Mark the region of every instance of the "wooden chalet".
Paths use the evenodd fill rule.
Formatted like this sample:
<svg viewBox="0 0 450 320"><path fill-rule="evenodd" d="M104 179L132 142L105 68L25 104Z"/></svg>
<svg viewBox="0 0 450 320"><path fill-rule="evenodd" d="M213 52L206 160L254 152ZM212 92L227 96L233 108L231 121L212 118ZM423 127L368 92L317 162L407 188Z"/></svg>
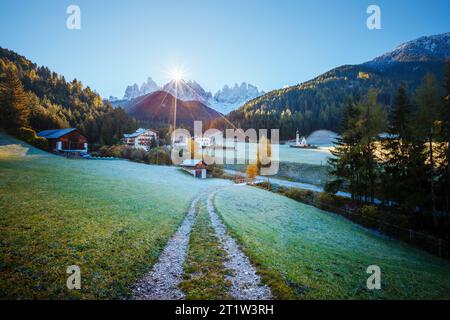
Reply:
<svg viewBox="0 0 450 320"><path fill-rule="evenodd" d="M58 153L75 153L82 154L88 152L88 147L87 138L80 133L78 129L74 128L70 128L66 129L45 130L38 133L37 135L44 138L48 139L48 151Z"/></svg>

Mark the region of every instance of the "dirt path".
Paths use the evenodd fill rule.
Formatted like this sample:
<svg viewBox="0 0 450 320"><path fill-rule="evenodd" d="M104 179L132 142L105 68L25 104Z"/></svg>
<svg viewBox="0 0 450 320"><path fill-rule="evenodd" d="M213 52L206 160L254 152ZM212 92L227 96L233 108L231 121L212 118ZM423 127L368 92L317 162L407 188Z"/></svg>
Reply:
<svg viewBox="0 0 450 320"><path fill-rule="evenodd" d="M226 228L219 218L213 204L214 192L209 195L207 202L207 207L212 224L218 238L228 255L228 259L224 264L224 268L231 270L233 274L231 276L227 276L232 283L231 294L235 299L242 300L267 300L272 298L271 289L267 286L261 284L261 280L254 267L247 256L242 252L234 239L227 234Z"/></svg>
<svg viewBox="0 0 450 320"><path fill-rule="evenodd" d="M175 234L167 244L160 256L158 261L154 266L151 272L137 284L133 291L133 295L132 299L137 300L180 300L185 297L184 293L179 289L179 285L182 279L183 271L183 266L187 253L190 233L196 217L196 205L201 196L197 196L192 202L189 211L181 225Z"/></svg>
<svg viewBox="0 0 450 320"><path fill-rule="evenodd" d="M186 259L191 231L196 219L196 209L198 200L207 201L207 208L210 220L216 236L228 256L223 268L231 270L232 274L225 277L232 283L230 293L233 298L240 300L265 300L272 299L271 291L269 287L262 284L259 275L257 275L255 267L251 263L248 257L240 250L238 245L234 239L227 234L226 228L219 218L213 206L213 199L217 190L215 190L206 197L202 195L197 196L192 202L189 211L181 225L175 234L169 241L160 256L158 261L154 266L151 272L146 276L134 287L133 292L132 299L137 300L180 300L185 298L185 294L180 290L179 286L182 280L184 263Z"/></svg>

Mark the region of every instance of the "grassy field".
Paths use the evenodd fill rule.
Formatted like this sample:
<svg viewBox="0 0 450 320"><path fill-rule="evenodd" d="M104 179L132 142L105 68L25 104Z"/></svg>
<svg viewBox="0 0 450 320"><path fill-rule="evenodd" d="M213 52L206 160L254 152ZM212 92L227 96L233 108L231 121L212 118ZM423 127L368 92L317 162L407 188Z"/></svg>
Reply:
<svg viewBox="0 0 450 320"><path fill-rule="evenodd" d="M271 285L273 293L279 298L315 299L450 299L450 263L402 243L376 234L348 221L343 218L266 191L250 187L237 187L221 191L216 195L215 204L216 208L233 235L243 244L244 251L257 266L265 282ZM366 286L368 275L366 271L369 265L378 265L381 269L382 290L369 291Z"/></svg>
<svg viewBox="0 0 450 320"><path fill-rule="evenodd" d="M280 145L280 152L279 156L280 158L280 162L286 162L301 163L315 165L326 165L328 159L332 156L328 148L310 149L304 149L292 148L287 145Z"/></svg>
<svg viewBox="0 0 450 320"><path fill-rule="evenodd" d="M205 181L197 180L173 167L158 167L124 161L70 160L47 154L0 133L0 299L23 299L36 298L59 299L108 299L128 297L132 285L151 269L169 238L179 226L193 198L199 193L220 185L229 185L230 181L209 179ZM232 233L243 245L243 250L257 267L262 277L278 298L313 299L382 299L429 298L450 299L450 263L395 240L380 236L340 217L263 190L250 187L236 187L218 192L215 201L217 209ZM215 238L202 200L198 208L198 219L192 231L184 281L181 286L190 299L227 298L228 283L223 279L227 271L221 267L225 255ZM382 291L369 291L366 287L368 265L379 265L382 271ZM69 291L66 287L66 268L71 265L81 266L82 289Z"/></svg>
<svg viewBox="0 0 450 320"><path fill-rule="evenodd" d="M186 299L197 300L231 299L230 295L228 294L231 284L225 277L230 272L223 268L223 264L226 259L226 253L217 239L208 214L206 206L206 197L198 203L197 220L193 227L190 238L188 255L184 267L185 271L184 280L181 284L181 289L186 293Z"/></svg>
<svg viewBox="0 0 450 320"><path fill-rule="evenodd" d="M24 299L29 298L69 299L88 298L110 299L126 297L130 292L129 287L152 267L164 245L180 224L192 200L198 192L214 186L228 184L225 180L213 180L199 181L175 168L144 165L123 161L103 161L71 160L49 155L21 143L0 133L0 179L0 298ZM77 265L81 267L82 287L80 291L75 290L69 291L66 287L66 268L71 265Z"/></svg>
<svg viewBox="0 0 450 320"><path fill-rule="evenodd" d="M306 149L292 148L286 144L284 145L278 145L279 151L279 162L288 162L324 166L327 164L327 160L332 156L330 149L331 146L321 147L317 149ZM256 159L257 151L257 145L248 143L238 142L235 147L240 150L244 150L247 158ZM238 156L237 151L230 149L223 152L223 156L229 159L236 159Z"/></svg>

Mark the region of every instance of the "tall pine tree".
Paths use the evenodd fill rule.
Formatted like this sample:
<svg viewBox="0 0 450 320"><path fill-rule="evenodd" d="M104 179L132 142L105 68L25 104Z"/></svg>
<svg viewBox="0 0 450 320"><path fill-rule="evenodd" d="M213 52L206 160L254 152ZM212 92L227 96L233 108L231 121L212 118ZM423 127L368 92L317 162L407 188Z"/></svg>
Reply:
<svg viewBox="0 0 450 320"><path fill-rule="evenodd" d="M440 192L442 199L442 206L445 211L450 212L450 60L448 58L446 68L446 74L444 86L443 106L442 110L441 119L441 137L442 141L439 152L440 172Z"/></svg>
<svg viewBox="0 0 450 320"><path fill-rule="evenodd" d="M17 129L28 126L28 123L30 112L27 104L28 102L27 96L20 81L16 71L12 68L8 68L0 81L0 127L8 131Z"/></svg>
<svg viewBox="0 0 450 320"><path fill-rule="evenodd" d="M430 196L429 203L429 207L434 220L435 227L437 227L437 222L435 214L436 208L436 190L435 186L436 170L436 162L434 150L434 144L438 136L438 121L441 110L441 103L435 79L432 75L428 74L425 78L423 82L416 91L416 101L419 108L417 121L416 125L418 129L418 134L426 141L427 155L427 163L429 175L429 192Z"/></svg>
<svg viewBox="0 0 450 320"><path fill-rule="evenodd" d="M358 144L360 140L360 135L355 129L355 122L359 115L359 111L351 100L348 100L342 119L341 126L340 125L341 136L335 140L335 147L331 151L334 156L329 159L328 163L330 167L330 174L336 178L327 184L326 190L335 193L344 186L348 187L353 200L360 200L356 191L358 183L357 169L360 161L360 154L358 148Z"/></svg>
<svg viewBox="0 0 450 320"><path fill-rule="evenodd" d="M407 179L411 147L412 131L412 107L406 93L405 89L401 86L399 88L392 107L389 114L389 122L388 131L389 135L386 140L385 149L384 175L386 199L395 201L397 204L402 205L406 202L409 192L408 188L405 188L405 180Z"/></svg>
<svg viewBox="0 0 450 320"><path fill-rule="evenodd" d="M403 213L410 213L414 212L416 208L423 206L423 191L420 186L426 184L427 177L424 171L425 158L423 152L424 141L418 136L414 134L414 116L412 106L403 87L399 87L394 103L389 115L388 137L385 146L383 182L386 200L392 201L400 208Z"/></svg>
<svg viewBox="0 0 450 320"><path fill-rule="evenodd" d="M360 134L361 140L359 144L359 148L361 153L362 161L358 171L360 178L359 192L368 196L367 199L373 203L375 199L376 190L380 169L380 161L378 153L379 147L379 134L383 132L386 128L387 121L385 112L384 111L377 101L378 91L374 89L371 89L362 103L358 104L357 107L359 110L359 115L356 122L356 131Z"/></svg>

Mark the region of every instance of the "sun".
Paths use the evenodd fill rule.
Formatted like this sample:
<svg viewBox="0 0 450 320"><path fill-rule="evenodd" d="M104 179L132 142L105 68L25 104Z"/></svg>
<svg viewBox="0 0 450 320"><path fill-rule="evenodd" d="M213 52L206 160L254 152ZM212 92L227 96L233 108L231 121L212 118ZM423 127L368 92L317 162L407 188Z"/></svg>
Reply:
<svg viewBox="0 0 450 320"><path fill-rule="evenodd" d="M169 73L171 79L177 82L181 81L185 76L185 71L183 69L177 68L173 68Z"/></svg>

